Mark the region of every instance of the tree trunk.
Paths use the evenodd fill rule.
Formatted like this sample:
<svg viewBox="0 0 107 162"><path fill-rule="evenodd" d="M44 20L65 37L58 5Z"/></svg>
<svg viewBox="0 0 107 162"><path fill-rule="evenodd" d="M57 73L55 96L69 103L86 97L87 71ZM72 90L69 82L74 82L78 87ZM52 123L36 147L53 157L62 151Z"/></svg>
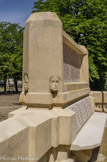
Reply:
<svg viewBox="0 0 107 162"><path fill-rule="evenodd" d="M15 90L17 94L18 92L17 80L14 80L15 86Z"/></svg>
<svg viewBox="0 0 107 162"><path fill-rule="evenodd" d="M6 80L4 80L4 94L6 94Z"/></svg>

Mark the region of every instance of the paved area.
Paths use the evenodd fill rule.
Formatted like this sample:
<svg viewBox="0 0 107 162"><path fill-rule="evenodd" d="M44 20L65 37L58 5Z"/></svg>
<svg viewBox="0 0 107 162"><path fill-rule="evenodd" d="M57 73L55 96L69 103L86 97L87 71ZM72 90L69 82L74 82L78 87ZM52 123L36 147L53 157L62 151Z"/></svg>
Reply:
<svg viewBox="0 0 107 162"><path fill-rule="evenodd" d="M21 107L21 104L19 102L19 93L18 95L16 94L10 94L12 95L8 94L10 95L0 95L0 121L2 121L8 118L8 113L17 109ZM107 162L107 125L106 123L106 127L105 129L102 143L101 147L94 150L93 151L93 155L91 160L89 161L92 162Z"/></svg>
<svg viewBox="0 0 107 162"><path fill-rule="evenodd" d="M107 162L107 124L106 122L106 127L104 133L102 144L99 150L99 152L97 162Z"/></svg>
<svg viewBox="0 0 107 162"><path fill-rule="evenodd" d="M97 160L93 162L107 162L107 123L106 121L106 125L103 137L102 145L101 146L96 152L98 152ZM102 112L102 108L98 109L99 108L95 109L99 111ZM107 108L106 109L105 107L104 112L107 113Z"/></svg>
<svg viewBox="0 0 107 162"><path fill-rule="evenodd" d="M8 118L8 113L17 109L21 107L21 106L19 102L19 94L10 94L12 95L8 94L10 95L6 94L8 95L0 95L0 121L2 121Z"/></svg>
<svg viewBox="0 0 107 162"><path fill-rule="evenodd" d="M102 144L100 148L97 148L93 150L93 154L91 160L88 162L107 162L107 122L106 125L103 137Z"/></svg>

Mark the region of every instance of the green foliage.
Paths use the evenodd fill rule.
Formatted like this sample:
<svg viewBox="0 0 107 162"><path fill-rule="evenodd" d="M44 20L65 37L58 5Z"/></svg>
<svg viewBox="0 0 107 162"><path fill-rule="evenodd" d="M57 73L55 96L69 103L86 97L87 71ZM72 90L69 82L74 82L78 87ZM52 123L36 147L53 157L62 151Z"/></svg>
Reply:
<svg viewBox="0 0 107 162"><path fill-rule="evenodd" d="M22 57L23 39L23 28L17 24L13 24L8 22L0 22L0 79L2 79L6 80L8 78L6 77L11 77L15 79L16 80L21 79L22 73Z"/></svg>
<svg viewBox="0 0 107 162"><path fill-rule="evenodd" d="M107 24L106 22L107 16L107 11L106 9L107 5L106 0L44 0L39 0L36 2L34 2L33 12L45 11L49 11L56 12L59 17L62 21L63 25L63 29L78 43L86 46L89 52L89 59L90 79L90 84L92 89L97 90L107 90L107 52L106 54L107 36L106 28Z"/></svg>

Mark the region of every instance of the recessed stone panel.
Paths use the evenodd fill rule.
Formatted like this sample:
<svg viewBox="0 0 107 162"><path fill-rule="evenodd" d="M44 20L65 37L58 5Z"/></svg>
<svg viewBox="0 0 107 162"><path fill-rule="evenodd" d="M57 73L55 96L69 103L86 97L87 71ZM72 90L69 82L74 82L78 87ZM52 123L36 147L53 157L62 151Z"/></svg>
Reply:
<svg viewBox="0 0 107 162"><path fill-rule="evenodd" d="M63 44L63 55L64 69L64 81L80 81L80 56L73 50L69 47L67 45Z"/></svg>
<svg viewBox="0 0 107 162"><path fill-rule="evenodd" d="M77 133L80 129L85 123L91 115L93 112L93 108L92 110L91 104L89 98L90 97L87 97L83 99L67 107L76 113L76 131Z"/></svg>

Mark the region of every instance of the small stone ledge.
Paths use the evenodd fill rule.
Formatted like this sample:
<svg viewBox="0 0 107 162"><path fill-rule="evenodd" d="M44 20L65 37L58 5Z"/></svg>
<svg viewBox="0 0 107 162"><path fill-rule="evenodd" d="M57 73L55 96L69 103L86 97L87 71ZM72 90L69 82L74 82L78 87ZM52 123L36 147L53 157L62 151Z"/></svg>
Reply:
<svg viewBox="0 0 107 162"><path fill-rule="evenodd" d="M91 150L95 148L100 146L101 144L102 139L103 135L106 122L107 116L107 114L103 113L94 112L91 116L87 122L82 128L77 135L76 139L73 142L71 146L70 150L76 151L83 150Z"/></svg>

